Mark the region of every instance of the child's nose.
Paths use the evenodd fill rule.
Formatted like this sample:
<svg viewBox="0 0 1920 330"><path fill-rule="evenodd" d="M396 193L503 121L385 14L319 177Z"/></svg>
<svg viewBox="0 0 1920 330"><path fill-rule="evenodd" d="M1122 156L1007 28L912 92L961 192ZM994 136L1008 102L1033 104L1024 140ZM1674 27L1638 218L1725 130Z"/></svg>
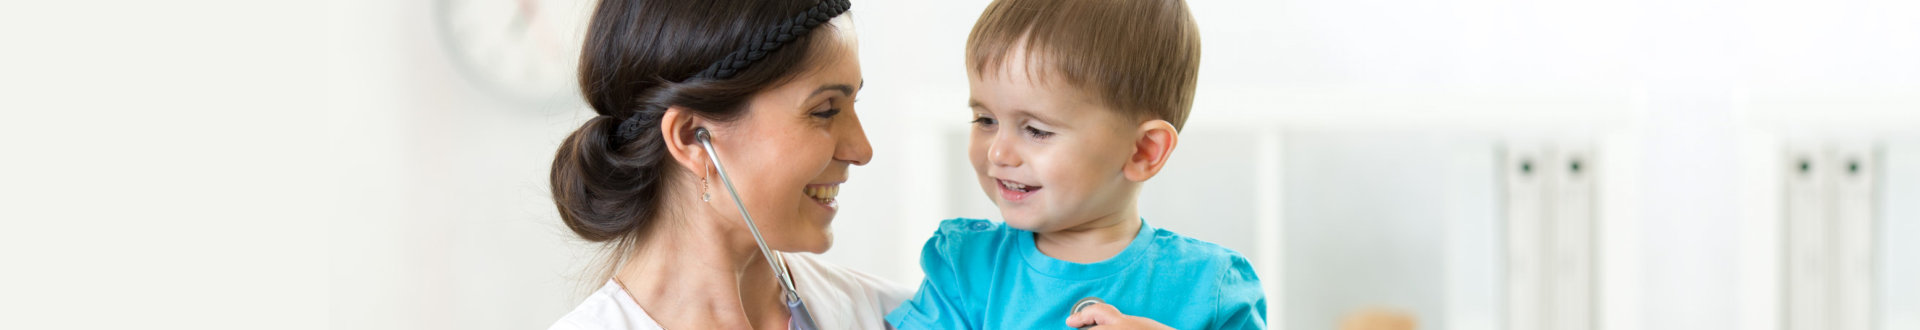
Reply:
<svg viewBox="0 0 1920 330"><path fill-rule="evenodd" d="M1006 167L1016 167L1022 165L1022 160L1015 149L1017 137L1002 133L997 135L991 142L988 152L988 159L996 165Z"/></svg>

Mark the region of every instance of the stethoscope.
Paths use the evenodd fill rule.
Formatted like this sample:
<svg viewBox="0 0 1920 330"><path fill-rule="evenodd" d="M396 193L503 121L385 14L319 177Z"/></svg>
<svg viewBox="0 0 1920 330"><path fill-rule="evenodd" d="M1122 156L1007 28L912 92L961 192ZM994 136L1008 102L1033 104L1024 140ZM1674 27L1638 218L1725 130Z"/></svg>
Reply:
<svg viewBox="0 0 1920 330"><path fill-rule="evenodd" d="M1102 299L1095 297L1086 297L1079 300L1071 306L1069 316L1075 315L1084 309L1092 306L1106 303ZM1087 329L1097 325L1091 325L1079 328L1080 329Z"/></svg>
<svg viewBox="0 0 1920 330"><path fill-rule="evenodd" d="M739 209L741 216L745 221L762 254L769 263L783 290L786 307L790 311L789 330L814 330L818 328L805 304L800 298L784 265L783 259L771 253L734 187L711 142L710 133L704 128L695 128L695 139L703 145L719 176L721 182Z"/></svg>

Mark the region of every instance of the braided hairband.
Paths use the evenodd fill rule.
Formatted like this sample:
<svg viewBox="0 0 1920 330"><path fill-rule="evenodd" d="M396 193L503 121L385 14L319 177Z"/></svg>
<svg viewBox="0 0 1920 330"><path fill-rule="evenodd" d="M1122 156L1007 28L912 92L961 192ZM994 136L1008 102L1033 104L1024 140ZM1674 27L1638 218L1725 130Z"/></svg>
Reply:
<svg viewBox="0 0 1920 330"><path fill-rule="evenodd" d="M850 6L850 0L822 0L811 8L774 26L757 32L749 37L742 47L730 53L687 80L720 80L729 79L739 72L791 41L807 34L814 28L845 12ZM612 146L620 146L633 141L641 134L642 128L643 116L657 115L661 109L642 109L623 119L618 128Z"/></svg>

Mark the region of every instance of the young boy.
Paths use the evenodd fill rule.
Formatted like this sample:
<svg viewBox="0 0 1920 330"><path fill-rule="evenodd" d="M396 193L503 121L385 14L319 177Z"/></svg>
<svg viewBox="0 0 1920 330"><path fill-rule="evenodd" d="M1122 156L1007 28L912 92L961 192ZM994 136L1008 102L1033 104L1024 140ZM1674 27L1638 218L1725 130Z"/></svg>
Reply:
<svg viewBox="0 0 1920 330"><path fill-rule="evenodd" d="M971 32L967 46L973 126L968 155L983 190L1000 210L1005 223L974 219L947 219L924 247L922 265L927 277L916 296L886 316L889 323L900 329L1028 329L1095 326L1099 328L1264 329L1266 301L1257 277L1243 256L1223 247L1150 226L1136 211L1139 188L1166 164L1191 105L1197 79L1200 48L1196 26L1182 0L998 0L990 4ZM1069 317L1071 305L1088 296L1105 300Z"/></svg>

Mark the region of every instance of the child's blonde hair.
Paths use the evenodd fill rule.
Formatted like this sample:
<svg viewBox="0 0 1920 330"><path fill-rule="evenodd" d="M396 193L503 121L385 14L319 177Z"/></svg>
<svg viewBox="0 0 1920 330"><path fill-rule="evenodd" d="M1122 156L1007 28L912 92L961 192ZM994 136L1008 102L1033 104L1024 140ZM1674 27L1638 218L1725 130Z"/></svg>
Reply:
<svg viewBox="0 0 1920 330"><path fill-rule="evenodd" d="M995 0L981 16L968 37L966 63L973 73L985 76L995 74L1017 47L1025 45L1028 74L1044 71L1065 79L1066 83L1086 91L1105 105L1137 118L1156 118L1166 120L1177 129L1183 125L1191 106L1197 81L1201 47L1198 29L1183 0Z"/></svg>

